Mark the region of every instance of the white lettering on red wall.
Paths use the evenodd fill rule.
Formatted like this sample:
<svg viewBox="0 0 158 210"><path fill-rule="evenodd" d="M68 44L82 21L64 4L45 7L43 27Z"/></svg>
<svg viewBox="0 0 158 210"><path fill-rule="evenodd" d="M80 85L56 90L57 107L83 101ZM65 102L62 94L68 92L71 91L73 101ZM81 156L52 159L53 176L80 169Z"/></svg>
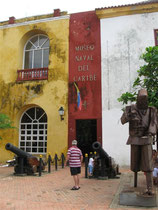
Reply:
<svg viewBox="0 0 158 210"><path fill-rule="evenodd" d="M92 69L90 69L90 65L88 64L91 64L94 60L94 55L91 53L94 51L95 47L93 44L89 45L83 44L84 45L76 46L75 47L75 51L79 53L80 54L75 55L75 61L77 65L76 64L77 69L76 67L75 71L77 70L79 72L88 72ZM87 75L74 76L73 79L75 82L79 81L83 82L90 81L96 81L96 74L90 74L90 73ZM84 65L83 63L84 61Z"/></svg>

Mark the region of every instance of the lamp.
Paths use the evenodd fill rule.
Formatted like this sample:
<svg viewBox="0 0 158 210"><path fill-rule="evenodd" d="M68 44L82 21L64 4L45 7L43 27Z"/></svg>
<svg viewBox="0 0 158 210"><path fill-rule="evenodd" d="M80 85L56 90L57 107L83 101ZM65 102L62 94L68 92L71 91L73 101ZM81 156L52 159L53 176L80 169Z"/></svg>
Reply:
<svg viewBox="0 0 158 210"><path fill-rule="evenodd" d="M65 108L61 107L60 108L58 111L61 118L61 121L64 120L63 114L64 116L64 109Z"/></svg>

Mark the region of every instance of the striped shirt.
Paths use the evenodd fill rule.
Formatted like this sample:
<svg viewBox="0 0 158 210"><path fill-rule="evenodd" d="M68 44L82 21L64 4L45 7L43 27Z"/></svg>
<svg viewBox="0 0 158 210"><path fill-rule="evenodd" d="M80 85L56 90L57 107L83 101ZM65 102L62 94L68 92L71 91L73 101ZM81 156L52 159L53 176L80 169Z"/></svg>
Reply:
<svg viewBox="0 0 158 210"><path fill-rule="evenodd" d="M81 150L77 147L75 146L73 146L69 148L67 154L69 157L69 166L72 167L81 167L81 158L82 154Z"/></svg>

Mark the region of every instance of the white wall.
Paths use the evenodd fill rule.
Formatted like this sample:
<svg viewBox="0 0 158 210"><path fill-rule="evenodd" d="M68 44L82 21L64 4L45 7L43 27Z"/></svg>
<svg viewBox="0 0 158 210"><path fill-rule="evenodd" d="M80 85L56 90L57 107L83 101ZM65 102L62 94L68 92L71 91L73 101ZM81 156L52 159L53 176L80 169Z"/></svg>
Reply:
<svg viewBox="0 0 158 210"><path fill-rule="evenodd" d="M144 64L143 60L140 60L140 55L145 52L145 48L151 46L155 46L154 35L154 29L158 29L158 13L150 13L144 14L133 15L111 18L101 19L101 38L102 70L102 118L103 140L103 147L109 155L115 159L115 161L121 165L130 165L130 145L127 146L126 143L128 136L128 125L121 125L120 120L122 113L121 109L123 108L122 104L117 101L117 98L121 96L121 94L132 89L133 82L137 76L137 71L140 66Z"/></svg>

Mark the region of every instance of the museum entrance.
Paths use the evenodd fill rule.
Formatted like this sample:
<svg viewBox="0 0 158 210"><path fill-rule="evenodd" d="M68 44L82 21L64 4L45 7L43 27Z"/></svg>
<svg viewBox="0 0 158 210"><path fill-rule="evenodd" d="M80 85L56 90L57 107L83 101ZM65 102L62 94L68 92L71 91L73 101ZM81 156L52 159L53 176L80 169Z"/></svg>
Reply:
<svg viewBox="0 0 158 210"><path fill-rule="evenodd" d="M92 146L93 142L97 141L97 120L95 119L88 119L86 120L76 120L76 138L78 142L78 146L81 150L83 154L84 157L85 155L86 152L89 155L90 152L93 152Z"/></svg>

